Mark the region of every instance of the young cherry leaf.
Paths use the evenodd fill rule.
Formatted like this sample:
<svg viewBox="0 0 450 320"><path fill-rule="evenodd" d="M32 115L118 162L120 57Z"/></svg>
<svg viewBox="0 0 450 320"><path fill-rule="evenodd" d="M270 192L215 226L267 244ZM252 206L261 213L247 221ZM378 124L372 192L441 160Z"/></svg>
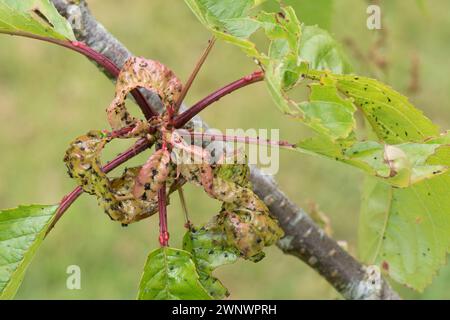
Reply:
<svg viewBox="0 0 450 320"><path fill-rule="evenodd" d="M212 299L200 282L200 278L197 272L195 264L190 253L184 250L166 247L162 247L150 253L146 262L139 287L138 300L208 300Z"/></svg>
<svg viewBox="0 0 450 320"><path fill-rule="evenodd" d="M71 178L75 179L85 192L96 196L99 204L104 210L107 215L114 221L118 221L125 225L141 220L150 216L157 212L158 208L158 201L156 195L148 198L143 197L135 198L132 194L135 187L135 183L141 171L142 167L129 168L124 170L122 176L115 178L110 178L101 170L102 166L100 160L101 154L106 144L113 138L110 134L99 131L91 131L87 134L76 138L70 145L64 158L69 175ZM176 171L171 167L167 173L168 189L175 179Z"/></svg>
<svg viewBox="0 0 450 320"><path fill-rule="evenodd" d="M50 0L0 0L0 33L24 33L49 38L53 38L63 40L76 40L70 25L58 12Z"/></svg>
<svg viewBox="0 0 450 320"><path fill-rule="evenodd" d="M179 97L182 90L182 86L181 82L172 71L160 62L138 57L130 57L125 63L117 79L115 94L114 98L107 110L108 120L113 130L117 130L132 125L135 127L128 136L137 136L148 131L149 126L148 122L133 117L128 111L125 104L125 100L127 96L133 89L140 88L145 88L153 92L162 99L160 100L166 108L174 106Z"/></svg>
<svg viewBox="0 0 450 320"><path fill-rule="evenodd" d="M18 208L5 210L0 211L0 299L13 299L22 281L27 268L34 256L44 237L58 206L29 205L31 206L19 206Z"/></svg>
<svg viewBox="0 0 450 320"><path fill-rule="evenodd" d="M338 44L328 32L316 26L303 26L302 30L302 34L299 51L299 57L303 60L308 62L310 68L316 70L328 70L336 74L345 74L351 72L351 67L339 43Z"/></svg>

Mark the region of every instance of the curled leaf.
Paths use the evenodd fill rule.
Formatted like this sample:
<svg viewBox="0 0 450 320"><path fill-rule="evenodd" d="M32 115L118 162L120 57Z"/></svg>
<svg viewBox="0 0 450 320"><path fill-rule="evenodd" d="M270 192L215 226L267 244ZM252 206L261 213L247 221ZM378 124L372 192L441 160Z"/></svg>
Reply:
<svg viewBox="0 0 450 320"><path fill-rule="evenodd" d="M209 195L223 203L221 212L217 218L217 224L221 226L226 234L228 243L236 248L244 258L255 260L261 259L264 255L262 251L265 246L269 246L275 243L284 234L276 219L270 216L269 210L262 200L251 190L248 180L248 165L216 165L212 181L212 191ZM198 165L183 165L181 173L188 181L203 187L201 176L201 171Z"/></svg>
<svg viewBox="0 0 450 320"><path fill-rule="evenodd" d="M190 252L196 265L200 277L200 281L210 295L216 299L221 299L229 295L228 291L218 279L212 275L213 271L220 266L233 263L239 258L239 252L227 242L227 237L223 230L217 224L215 219L203 227L198 229L192 229L186 233L183 239L183 249Z"/></svg>
<svg viewBox="0 0 450 320"><path fill-rule="evenodd" d="M64 158L70 176L75 179L85 192L96 196L100 205L112 220L118 221L125 225L141 220L157 212L158 207L156 195L147 198L142 196L138 199L133 196L133 188L142 168L138 167L126 169L121 177L110 179L102 170L102 166L100 160L100 154L106 144L112 138L100 131L91 131L86 135L79 137L73 141L68 149ZM167 168L166 177L168 184L167 188L169 188L175 179L176 171L173 167Z"/></svg>
<svg viewBox="0 0 450 320"><path fill-rule="evenodd" d="M134 130L133 135L137 135L149 128L146 122L135 118L127 111L125 104L126 97L133 89L140 88L144 88L152 91L159 96L165 108L174 106L179 97L182 90L182 86L181 82L172 71L160 62L137 57L131 57L125 63L117 79L115 97L107 109L108 119L111 126L114 130L133 125L138 128Z"/></svg>
<svg viewBox="0 0 450 320"><path fill-rule="evenodd" d="M136 199L153 199L157 194L159 190L165 183L169 175L170 167L170 153L164 149L159 149L152 154L142 168L136 178L133 190L133 194Z"/></svg>

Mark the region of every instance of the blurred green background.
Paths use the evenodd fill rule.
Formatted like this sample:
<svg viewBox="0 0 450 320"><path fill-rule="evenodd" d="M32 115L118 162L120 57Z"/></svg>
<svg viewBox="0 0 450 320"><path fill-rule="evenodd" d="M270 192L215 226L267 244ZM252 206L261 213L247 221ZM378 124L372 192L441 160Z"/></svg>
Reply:
<svg viewBox="0 0 450 320"><path fill-rule="evenodd" d="M62 196L74 188L74 182L67 177L62 158L69 141L91 129L107 129L107 123L104 110L113 96L114 86L85 58L63 49L35 41L2 35L0 42L0 209L31 203L56 204ZM449 1L435 0L422 7L420 1L400 0L379 1L382 9L383 31L369 31L366 26L368 0L289 0L290 4L297 5L299 18L309 24L316 23L329 30L343 45L357 73L378 77L409 96L415 104L444 128L449 128L450 70L450 36ZM146 255L157 246L158 220L154 217L125 228L109 220L98 207L94 198L84 195L67 213L48 237L31 265L17 297L23 299L134 299ZM175 71L181 79L186 79L209 37L208 33L196 20L181 0L158 0L110 1L90 0L89 4L94 15L135 54L162 61ZM331 220L335 239L346 241L350 252L356 253L358 216L362 175L351 168L330 161L282 151L280 172L277 176L280 186L296 203L307 208L309 203L316 202ZM267 258L257 264L243 261L219 269L216 273L230 290L232 299L334 299L340 297L320 276L296 258L284 255L274 247L267 249ZM306 135L307 131L294 121L282 116L271 101L261 82L225 98L201 114L211 126L219 128L279 128L283 139L295 141ZM187 98L188 104L192 104L213 90L250 72L255 68L253 62L232 46L218 42ZM219 210L219 203L210 199L197 188L186 187L186 197L194 223L204 223ZM450 298L450 267L444 267L429 288L421 294L397 286L405 298ZM182 214L178 198L174 196L169 210L172 245L180 245L183 232ZM79 265L82 272L82 290L67 290L66 285L68 265ZM131 141L122 141L109 146L104 160L109 159L129 145ZM148 153L134 160L135 164L143 162Z"/></svg>

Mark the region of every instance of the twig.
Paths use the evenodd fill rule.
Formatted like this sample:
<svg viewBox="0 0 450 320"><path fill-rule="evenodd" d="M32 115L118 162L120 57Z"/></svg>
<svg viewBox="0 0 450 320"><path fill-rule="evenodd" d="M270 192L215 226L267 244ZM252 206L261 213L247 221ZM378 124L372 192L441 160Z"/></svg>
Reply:
<svg viewBox="0 0 450 320"><path fill-rule="evenodd" d="M189 231L191 228L191 222L189 216L186 202L182 186L181 186L177 189L178 191L179 197L185 220L185 226Z"/></svg>
<svg viewBox="0 0 450 320"><path fill-rule="evenodd" d="M192 84L205 61L214 45L215 41L217 41L213 38L209 40L207 48L205 49L196 65L189 78L185 85L184 85L181 93L179 98L174 107L175 111L176 109L177 111L183 102Z"/></svg>
<svg viewBox="0 0 450 320"><path fill-rule="evenodd" d="M258 70L249 75L246 76L227 85L206 97L187 110L185 111L175 118L174 123L175 128L181 128L195 116L212 103L217 101L223 97L233 92L251 84L257 82L264 80L264 73Z"/></svg>

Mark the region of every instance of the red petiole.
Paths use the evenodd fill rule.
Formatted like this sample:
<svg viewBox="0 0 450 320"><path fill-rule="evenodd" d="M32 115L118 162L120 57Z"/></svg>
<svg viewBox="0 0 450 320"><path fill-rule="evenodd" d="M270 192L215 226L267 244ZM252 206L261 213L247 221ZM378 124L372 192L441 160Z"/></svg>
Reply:
<svg viewBox="0 0 450 320"><path fill-rule="evenodd" d="M264 72L259 70L253 73L231 83L209 95L194 105L190 108L179 115L174 119L174 124L175 128L181 128L200 112L213 103L217 101L223 97L233 92L251 84L264 80Z"/></svg>

